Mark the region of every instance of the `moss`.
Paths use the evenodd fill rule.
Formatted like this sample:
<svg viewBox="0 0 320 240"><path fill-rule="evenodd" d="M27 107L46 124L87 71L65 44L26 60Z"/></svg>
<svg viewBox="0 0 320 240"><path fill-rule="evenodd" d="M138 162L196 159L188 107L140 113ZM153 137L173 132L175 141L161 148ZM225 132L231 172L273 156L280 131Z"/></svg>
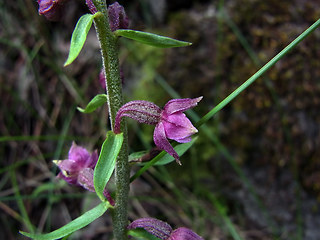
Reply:
<svg viewBox="0 0 320 240"><path fill-rule="evenodd" d="M293 170L304 186L320 195L320 189L316 186L318 177L308 178L309 175L318 176L320 169L317 163L318 150L320 146L320 118L318 113L320 101L320 87L319 83L320 75L319 61L320 53L318 44L320 36L315 32L306 39L295 49L272 68L263 79L257 81L220 112L218 118L217 133L234 157L244 164L263 165L272 165L275 169L288 168ZM160 70L170 78L170 84L181 93L183 97L203 95L205 103L213 106L224 98L232 91L259 69L246 52L233 31L229 27L226 21L217 19L217 5L207 5L188 11L182 11L170 17L170 27L176 38L184 39L193 42L192 47L169 51ZM267 62L317 19L320 14L320 3L316 1L280 1L276 0L268 1L248 0L245 4L241 1L227 1L224 7L244 36L262 64ZM207 143L198 148L199 155L212 146ZM219 21L223 21L219 27Z"/></svg>

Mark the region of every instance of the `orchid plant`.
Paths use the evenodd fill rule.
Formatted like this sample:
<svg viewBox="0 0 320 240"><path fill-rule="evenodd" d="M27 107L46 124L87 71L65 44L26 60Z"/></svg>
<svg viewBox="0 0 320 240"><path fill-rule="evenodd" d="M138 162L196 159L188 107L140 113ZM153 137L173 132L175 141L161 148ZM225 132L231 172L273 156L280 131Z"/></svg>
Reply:
<svg viewBox="0 0 320 240"><path fill-rule="evenodd" d="M154 103L147 101L137 100L126 103L123 102L122 85L118 56L118 41L119 37L131 39L140 43L162 48L185 47L191 45L191 43L149 33L129 29L129 20L123 7L116 2L108 6L105 0L85 0L90 13L83 15L79 20L72 35L69 55L64 66L71 64L78 56L83 46L90 28L94 24L101 49L103 67L100 77L101 83L106 89L106 93L95 96L84 109L78 108L80 112L91 113L104 104L108 105L110 121L111 125L99 154L95 151L90 153L84 148L73 143L69 151L68 159L53 162L61 169L57 177L64 180L72 185L80 186L89 191L95 192L102 202L98 205L61 228L50 233L40 234L19 232L25 236L35 239L56 239L65 237L82 228L109 211L112 217L114 238L118 240L128 239L130 237L141 239L190 240L204 239L191 230L181 226L174 230L168 223L152 218L142 218L129 222L128 215L128 202L129 184L154 164L166 164L175 160L179 165L181 155L190 148L195 140L192 136L197 133L199 128L284 56L301 41L320 25L320 19L310 27L282 51L214 108L193 125L183 112L196 106L201 101L202 97L180 99L171 99L162 109ZM128 157L128 151L126 119L123 117L128 117L145 124L156 125L153 136L154 142L160 153L142 167L133 177L129 176L130 168ZM49 20L58 20L66 0L38 0L40 15L44 15ZM115 171L115 198L113 199L106 186L112 175ZM174 146L170 143L169 139L179 143Z"/></svg>

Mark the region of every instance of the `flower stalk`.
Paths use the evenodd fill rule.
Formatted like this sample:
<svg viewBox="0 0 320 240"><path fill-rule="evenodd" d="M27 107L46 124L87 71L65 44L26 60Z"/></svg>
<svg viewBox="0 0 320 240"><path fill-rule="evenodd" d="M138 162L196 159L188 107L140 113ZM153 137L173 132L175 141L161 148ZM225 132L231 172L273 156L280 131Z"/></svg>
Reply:
<svg viewBox="0 0 320 240"><path fill-rule="evenodd" d="M92 0L93 3L98 11L102 13L96 16L94 20L95 26L100 44L104 69L106 78L106 90L108 98L107 100L109 112L110 121L112 128L113 128L117 110L123 105L122 88L120 74L118 54L119 50L118 46L117 37L112 32L109 25L108 12L106 2L105 0ZM114 239L121 240L127 239L126 233L126 229L128 222L127 206L128 204L129 180L128 148L127 137L127 130L125 121L123 121L121 125L121 132L123 133L124 139L116 164L115 172L116 194L116 203L112 213L114 233Z"/></svg>

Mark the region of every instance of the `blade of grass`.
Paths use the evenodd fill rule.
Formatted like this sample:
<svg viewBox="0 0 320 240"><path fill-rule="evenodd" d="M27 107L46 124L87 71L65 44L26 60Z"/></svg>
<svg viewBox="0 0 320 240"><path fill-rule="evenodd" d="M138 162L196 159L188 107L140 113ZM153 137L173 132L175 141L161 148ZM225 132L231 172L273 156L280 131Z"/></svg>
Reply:
<svg viewBox="0 0 320 240"><path fill-rule="evenodd" d="M53 195L52 202L57 202L63 200L61 199L66 199L83 198L88 196L93 199L96 198L96 194L94 193L74 193L70 194L66 193L63 193L59 194L57 193ZM43 199L48 199L48 194L46 193L42 194L38 194L36 197L34 194L26 195L20 195L21 200L31 200L38 199L36 200ZM15 200L17 198L14 196L2 196L0 199L1 202L7 202Z"/></svg>
<svg viewBox="0 0 320 240"><path fill-rule="evenodd" d="M60 141L61 139L62 138L69 141L72 140L78 139L81 140L88 140L88 137L77 136L63 135L39 135L35 136L25 135L21 135L19 136L1 136L0 138L0 142L17 141Z"/></svg>
<svg viewBox="0 0 320 240"><path fill-rule="evenodd" d="M17 181L16 176L14 171L10 171L10 173L11 183L14 190L14 197L17 203L21 216L26 227L29 232L34 233L35 229L35 228L32 224L28 215L27 211L25 207L22 199L20 193Z"/></svg>
<svg viewBox="0 0 320 240"><path fill-rule="evenodd" d="M262 76L262 79L268 89L275 104L281 119L282 128L284 131L285 138L287 143L291 146L290 151L290 157L293 161L293 169L296 185L296 203L298 210L297 209L296 221L298 228L296 232L296 239L303 240L303 226L302 216L301 193L301 187L299 183L298 174L298 169L296 161L293 158L293 153L295 150L292 146L292 137L290 132L285 122L286 117L285 116L285 111L280 103L279 97L274 89L274 86L271 80L266 76ZM219 13L217 18L226 22L237 38L251 59L257 67L261 67L261 62L256 54L249 44L247 40L235 23L232 20L223 9Z"/></svg>
<svg viewBox="0 0 320 240"><path fill-rule="evenodd" d="M228 216L226 207L221 204L218 198L213 195L209 190L205 189L203 189L203 192L205 192L206 196L211 202L222 218L228 231L234 240L243 240L243 239L238 232L235 227L231 220Z"/></svg>
<svg viewBox="0 0 320 240"><path fill-rule="evenodd" d="M266 64L252 76L240 86L236 89L228 96L223 100L215 107L210 111L195 124L196 127L200 127L202 125L210 119L218 112L222 109L237 96L249 86L256 80L260 77L268 70L277 62L282 58L291 50L295 47L304 39L316 29L320 24L320 19L319 19L307 29L294 40L286 47Z"/></svg>

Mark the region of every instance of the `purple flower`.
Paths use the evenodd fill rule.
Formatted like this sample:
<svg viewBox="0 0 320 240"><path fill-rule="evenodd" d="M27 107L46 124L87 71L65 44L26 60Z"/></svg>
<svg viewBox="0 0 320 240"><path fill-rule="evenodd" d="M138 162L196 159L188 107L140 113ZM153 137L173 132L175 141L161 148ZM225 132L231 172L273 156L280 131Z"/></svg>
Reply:
<svg viewBox="0 0 320 240"><path fill-rule="evenodd" d="M129 26L129 20L122 5L121 6L118 2L112 3L114 4L109 5L108 10L109 23L111 31L115 31L118 29L127 29Z"/></svg>
<svg viewBox="0 0 320 240"><path fill-rule="evenodd" d="M203 238L198 235L191 230L187 228L183 227L180 227L172 232L170 236L167 240L203 240Z"/></svg>
<svg viewBox="0 0 320 240"><path fill-rule="evenodd" d="M94 169L98 159L98 155L97 151L94 151L91 155L85 148L78 146L73 142L68 154L68 159L55 161L53 162L57 165L61 171L58 175L57 177L63 179L69 183L70 184L77 185L79 186L78 180L78 176L81 170L86 169L84 168Z"/></svg>
<svg viewBox="0 0 320 240"><path fill-rule="evenodd" d="M164 106L163 110L153 103L146 101L131 101L121 107L116 115L114 131L116 133L120 133L120 123L122 117L129 117L141 123L144 123L152 125L156 125L153 138L155 143L158 148L166 151L176 159L177 163L181 164L179 160L179 156L169 142L168 139L174 140L180 143L191 142L191 135L192 135L198 132L197 130L183 112L191 108L195 107L202 97L192 99L188 98L182 99L175 99L171 100Z"/></svg>
<svg viewBox="0 0 320 240"><path fill-rule="evenodd" d="M165 105L163 110L161 114L161 119L158 123L155 128L154 135L154 141L157 146L161 149L166 151L175 158L178 163L181 164L178 155L170 144L167 138L174 140L180 143L184 143L192 141L190 136L198 132L197 130L183 112L191 108L195 107L202 97L192 99L188 98L184 99L175 99L171 100Z"/></svg>
<svg viewBox="0 0 320 240"><path fill-rule="evenodd" d="M158 238L163 240L168 239L172 230L171 226L167 223L157 219L151 218L141 218L132 222L127 228L130 229L142 228L145 229L145 230Z"/></svg>
<svg viewBox="0 0 320 240"><path fill-rule="evenodd" d="M98 155L97 150L90 154L85 148L78 146L73 142L68 154L68 159L64 160L57 160L53 161L59 168L61 172L59 173L57 177L63 179L70 184L83 187L85 189L92 192L95 192L93 181L93 177L94 169L98 160ZM110 203L112 205L114 205L114 202L109 193L105 188L104 195Z"/></svg>
<svg viewBox="0 0 320 240"><path fill-rule="evenodd" d="M167 223L157 219L151 218L141 218L134 221L127 227L130 231L130 229L142 228L151 234L162 240L203 240L203 238L198 235L191 230L187 228L182 227L177 229L173 231L170 225Z"/></svg>
<svg viewBox="0 0 320 240"><path fill-rule="evenodd" d="M63 4L66 0L38 0L39 7L38 12L40 15L44 15L47 19L51 21L55 21L59 19L61 15L62 6Z"/></svg>

